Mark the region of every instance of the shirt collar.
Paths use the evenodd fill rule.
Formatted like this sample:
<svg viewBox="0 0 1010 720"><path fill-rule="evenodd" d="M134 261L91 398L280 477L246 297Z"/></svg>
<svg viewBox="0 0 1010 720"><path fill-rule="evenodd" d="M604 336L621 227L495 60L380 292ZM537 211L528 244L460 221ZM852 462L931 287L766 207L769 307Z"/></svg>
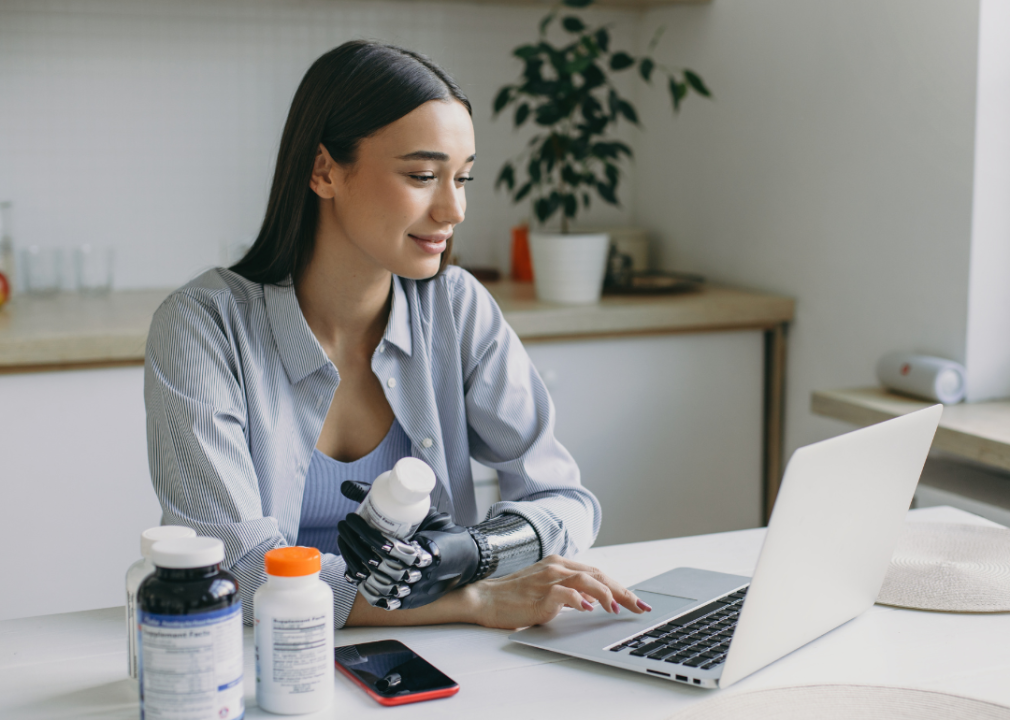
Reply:
<svg viewBox="0 0 1010 720"><path fill-rule="evenodd" d="M306 321L299 306L293 283L288 278L282 285L264 284L264 293L268 319L289 381L294 385L320 368L331 363ZM392 343L408 356L412 355L412 345L409 307L401 279L394 275L392 281L393 298L389 317L382 341Z"/></svg>
<svg viewBox="0 0 1010 720"><path fill-rule="evenodd" d="M393 298L389 317L383 340L396 346L409 357L412 353L412 339L410 323L410 314L406 294L402 286L402 279L395 275L392 280Z"/></svg>
<svg viewBox="0 0 1010 720"><path fill-rule="evenodd" d="M290 382L296 384L319 368L331 363L309 327L299 306L294 286L289 277L280 285L264 284L264 295L269 322L285 370Z"/></svg>

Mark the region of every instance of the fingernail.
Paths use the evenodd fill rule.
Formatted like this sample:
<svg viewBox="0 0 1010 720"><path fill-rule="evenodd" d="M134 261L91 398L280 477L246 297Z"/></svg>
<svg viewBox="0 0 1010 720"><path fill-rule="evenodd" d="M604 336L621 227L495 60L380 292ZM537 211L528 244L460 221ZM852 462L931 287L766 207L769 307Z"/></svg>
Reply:
<svg viewBox="0 0 1010 720"><path fill-rule="evenodd" d="M592 611L593 609L593 605L584 599L582 601L582 605L585 611Z"/></svg>
<svg viewBox="0 0 1010 720"><path fill-rule="evenodd" d="M620 607L616 601L615 599L611 604L612 611L614 614L618 614L620 609Z"/></svg>
<svg viewBox="0 0 1010 720"><path fill-rule="evenodd" d="M641 599L637 599L637 603L638 607L645 611L652 611L652 607Z"/></svg>

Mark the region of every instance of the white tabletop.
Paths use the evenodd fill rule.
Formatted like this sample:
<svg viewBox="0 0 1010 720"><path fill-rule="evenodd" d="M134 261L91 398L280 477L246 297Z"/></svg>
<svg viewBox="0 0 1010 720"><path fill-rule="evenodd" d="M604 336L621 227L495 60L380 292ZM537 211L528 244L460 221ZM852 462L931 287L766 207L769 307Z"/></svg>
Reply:
<svg viewBox="0 0 1010 720"><path fill-rule="evenodd" d="M689 704L713 697L721 691L703 690L511 643L506 632L461 625L425 628L340 630L335 632L335 645L394 638L402 641L458 682L462 688L455 697L391 709L380 706L339 675L335 706L307 718L400 717L562 718L566 717L665 718ZM875 606L861 616L733 686L727 692L813 683L858 683L942 690L1010 706L1010 613L975 615L922 612ZM123 607L0 622L0 718L36 719L41 718L137 718L138 704L135 685L126 678L126 649ZM674 567L689 566L750 576L756 563L764 529L751 530L591 549L582 558L629 585ZM909 521L959 522L992 525L988 521L950 507L911 511ZM247 718L275 717L255 707L252 629L245 628ZM16 579L4 590L17 592Z"/></svg>

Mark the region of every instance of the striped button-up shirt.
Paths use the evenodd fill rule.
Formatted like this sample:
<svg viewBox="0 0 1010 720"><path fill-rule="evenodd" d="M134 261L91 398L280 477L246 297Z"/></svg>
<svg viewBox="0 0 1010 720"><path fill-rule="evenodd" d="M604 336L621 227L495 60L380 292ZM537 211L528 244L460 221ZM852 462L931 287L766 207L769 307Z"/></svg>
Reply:
<svg viewBox="0 0 1010 720"><path fill-rule="evenodd" d="M149 460L153 484L163 510L163 523L191 526L201 535L222 538L226 551L225 566L238 577L246 622L251 622L254 592L265 580L263 553L273 548L295 544L298 535L305 476L340 376L306 323L292 285L262 285L224 269L211 270L170 295L154 315L146 351L145 380ZM391 311L384 334L370 362L395 416L411 441L411 453L432 467L438 480L431 502L463 526L478 522L469 457L498 471L502 500L489 509L488 518L509 512L527 518L539 536L543 554L571 555L592 545L600 527L601 511L597 499L581 485L577 463L554 436L555 409L544 385L521 344L489 293L467 272L452 267L428 282L393 278ZM333 587L337 627L346 623L357 589L344 580L344 562L338 555L324 554L320 577Z"/></svg>

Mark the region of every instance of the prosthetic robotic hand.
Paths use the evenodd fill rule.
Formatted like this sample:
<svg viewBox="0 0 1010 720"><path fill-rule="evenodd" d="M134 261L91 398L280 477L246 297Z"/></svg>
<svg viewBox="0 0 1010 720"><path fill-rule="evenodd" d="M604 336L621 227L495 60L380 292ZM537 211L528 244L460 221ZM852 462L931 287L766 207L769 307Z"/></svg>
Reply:
<svg viewBox="0 0 1010 720"><path fill-rule="evenodd" d="M538 561L541 555L540 541L529 522L517 515L502 515L473 527L462 527L454 524L449 516L432 510L409 541L387 538L370 526L354 512L338 524L339 535L338 543L347 567L346 580L359 585L359 591L371 605L391 610L420 607L433 601L456 587L488 577L501 577ZM360 502L367 493L368 485L347 481L341 487L342 493L350 499Z"/></svg>

